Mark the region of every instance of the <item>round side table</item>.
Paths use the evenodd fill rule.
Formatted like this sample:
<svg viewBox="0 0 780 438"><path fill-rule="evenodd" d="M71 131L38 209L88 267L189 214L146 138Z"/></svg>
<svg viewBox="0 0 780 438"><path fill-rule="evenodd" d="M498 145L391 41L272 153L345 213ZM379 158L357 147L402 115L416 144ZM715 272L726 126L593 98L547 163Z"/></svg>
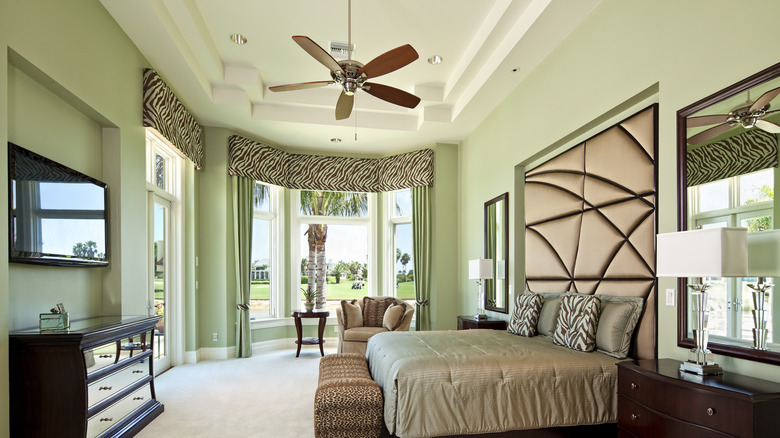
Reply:
<svg viewBox="0 0 780 438"><path fill-rule="evenodd" d="M301 345L319 345L321 355L324 356L324 352L323 347L324 341L323 337L325 325L330 312L327 310L302 311L293 311L291 316L293 317L297 334L297 348L296 357L299 357ZM319 318L318 334L318 338L302 338L302 326L301 319L304 318Z"/></svg>

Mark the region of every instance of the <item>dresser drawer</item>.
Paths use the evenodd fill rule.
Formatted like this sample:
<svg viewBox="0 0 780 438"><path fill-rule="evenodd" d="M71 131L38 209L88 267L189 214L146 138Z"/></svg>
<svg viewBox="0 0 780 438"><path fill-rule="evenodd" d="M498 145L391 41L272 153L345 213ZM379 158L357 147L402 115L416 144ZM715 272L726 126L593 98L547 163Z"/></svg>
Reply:
<svg viewBox="0 0 780 438"><path fill-rule="evenodd" d="M626 431L633 435L645 437L674 437L697 438L733 438L733 436L689 423L680 420L649 409L637 403L625 396L618 394L618 424L621 431Z"/></svg>
<svg viewBox="0 0 780 438"><path fill-rule="evenodd" d="M121 391L123 389L149 375L149 358L141 362L137 362L116 372L89 384L87 392L88 398L88 407L91 408L102 401Z"/></svg>
<svg viewBox="0 0 780 438"><path fill-rule="evenodd" d="M751 403L737 399L728 397L709 390L705 386L693 387L680 386L678 382L661 377L657 379L649 377L626 367L619 367L619 375L618 394L628 397L647 407L675 418L731 434L735 436L751 436L753 424L753 407Z"/></svg>
<svg viewBox="0 0 780 438"><path fill-rule="evenodd" d="M152 397L150 385L147 384L100 412L88 419L86 438L94 438L99 436L115 425L120 423L126 417L153 399Z"/></svg>

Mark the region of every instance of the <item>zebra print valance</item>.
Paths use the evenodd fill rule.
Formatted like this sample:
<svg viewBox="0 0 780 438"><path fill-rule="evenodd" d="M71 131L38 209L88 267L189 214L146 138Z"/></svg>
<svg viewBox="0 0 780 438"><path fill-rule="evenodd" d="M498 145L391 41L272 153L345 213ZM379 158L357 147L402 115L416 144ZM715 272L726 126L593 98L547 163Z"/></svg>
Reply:
<svg viewBox="0 0 780 438"><path fill-rule="evenodd" d="M203 144L201 127L159 75L154 70L146 68L143 72L143 126L154 129L178 149L182 154L193 162L196 169L202 169L203 155Z"/></svg>
<svg viewBox="0 0 780 438"><path fill-rule="evenodd" d="M381 192L433 185L433 150L427 149L381 158L358 158L331 156L296 154L289 153L234 134L229 140L229 156L228 171L230 175L238 175L271 184L293 189L364 192Z"/></svg>
<svg viewBox="0 0 780 438"><path fill-rule="evenodd" d="M776 135L756 128L726 139L706 145L688 152L686 157L687 185L689 187L778 166L778 143Z"/></svg>

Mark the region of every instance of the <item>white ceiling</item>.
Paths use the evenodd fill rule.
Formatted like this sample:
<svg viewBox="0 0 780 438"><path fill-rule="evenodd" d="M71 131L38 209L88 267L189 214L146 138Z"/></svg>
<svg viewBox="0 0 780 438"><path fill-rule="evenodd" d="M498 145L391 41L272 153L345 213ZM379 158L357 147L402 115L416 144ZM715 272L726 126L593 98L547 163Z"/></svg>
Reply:
<svg viewBox="0 0 780 438"><path fill-rule="evenodd" d="M306 0L284 1L248 0L101 0L102 4L202 125L228 127L267 144L304 150L383 155L439 143L457 143L470 133L553 49L591 11L600 0L354 0L352 6L352 41L356 48L352 58L365 63L387 51L407 43L414 47L421 57L407 66L371 81L412 92L423 100L414 110L392 105L359 90L355 97L355 109L348 120L335 121L334 108L340 92L339 85L284 92L269 92L268 86L302 82L330 80L329 70L309 55L290 38L294 35L306 35L328 52L330 41L348 41L348 0ZM233 33L244 34L249 43L239 46L229 40ZM444 58L441 64L431 65L426 60L435 54ZM335 137L344 140L337 144L329 140Z"/></svg>

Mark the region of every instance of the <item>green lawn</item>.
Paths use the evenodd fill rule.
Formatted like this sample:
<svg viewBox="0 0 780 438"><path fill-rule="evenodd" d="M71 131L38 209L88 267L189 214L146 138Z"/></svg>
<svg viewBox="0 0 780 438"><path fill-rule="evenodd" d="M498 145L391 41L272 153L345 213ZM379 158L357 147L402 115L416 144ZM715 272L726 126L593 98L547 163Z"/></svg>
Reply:
<svg viewBox="0 0 780 438"><path fill-rule="evenodd" d="M366 289L351 289L353 281L343 281L338 284L327 284L327 300L358 299L367 295ZM269 284L251 284L251 299L269 299ZM414 299L414 291L413 282L399 283L398 292L398 297L402 299Z"/></svg>

